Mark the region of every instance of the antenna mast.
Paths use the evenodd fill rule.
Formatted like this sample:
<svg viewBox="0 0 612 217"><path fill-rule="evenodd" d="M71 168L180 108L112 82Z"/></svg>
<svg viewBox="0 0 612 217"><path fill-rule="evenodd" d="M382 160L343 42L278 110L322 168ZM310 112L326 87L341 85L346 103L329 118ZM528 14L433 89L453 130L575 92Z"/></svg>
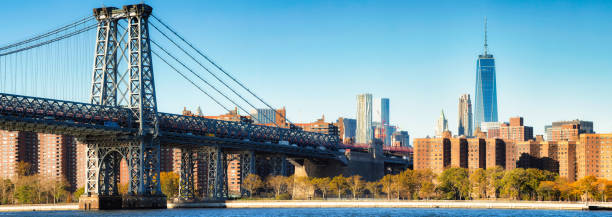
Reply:
<svg viewBox="0 0 612 217"><path fill-rule="evenodd" d="M484 20L484 54L486 57L488 49L487 38L487 19L485 15Z"/></svg>

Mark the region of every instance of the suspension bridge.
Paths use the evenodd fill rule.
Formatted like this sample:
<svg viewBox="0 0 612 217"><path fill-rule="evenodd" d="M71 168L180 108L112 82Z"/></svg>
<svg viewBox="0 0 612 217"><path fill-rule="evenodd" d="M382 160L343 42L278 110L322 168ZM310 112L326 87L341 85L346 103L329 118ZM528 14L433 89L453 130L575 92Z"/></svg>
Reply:
<svg viewBox="0 0 612 217"><path fill-rule="evenodd" d="M194 166L196 161L205 161L207 174L203 199L216 200L228 198L227 161L239 159L242 177L257 172L258 164L266 162L273 174L286 175L288 161L305 175L318 176L340 174L342 169L330 169L350 166L351 161L343 151L349 149L376 149L371 146L352 147L342 144L337 136L303 131L286 119L290 127L256 125L248 122L233 122L159 112L155 86L153 61L161 63L178 78L182 79L221 108L228 111L234 106L247 114L259 104L276 111L273 107L162 20L154 15L152 7L143 4L93 9L93 14L52 30L0 48L0 129L69 135L86 145L85 195L80 198L80 207L84 209L137 208L165 208L166 200L160 189L160 147L180 148L181 152L179 198L184 201L194 200ZM408 161L388 155L404 151L380 147L376 154L380 165L406 165ZM127 196L120 196L118 191L119 165L122 158L127 162L129 177Z"/></svg>

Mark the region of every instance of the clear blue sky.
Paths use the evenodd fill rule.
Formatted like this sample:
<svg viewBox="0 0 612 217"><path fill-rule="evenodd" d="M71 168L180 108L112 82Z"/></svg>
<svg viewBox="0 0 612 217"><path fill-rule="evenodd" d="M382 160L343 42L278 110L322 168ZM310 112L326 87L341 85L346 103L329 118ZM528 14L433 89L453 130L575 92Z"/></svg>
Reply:
<svg viewBox="0 0 612 217"><path fill-rule="evenodd" d="M451 130L456 134L458 97L464 93L474 94L475 62L478 54L482 52L483 36L483 17L487 15L489 23L489 49L496 56L499 112L500 121L519 115L525 117L525 124L534 126L536 133L542 134L544 125L553 121L579 118L594 121L596 132L612 132L612 85L612 1L316 1L143 1L154 7L154 13L181 33L276 107L286 106L289 118L296 122L312 121L324 114L328 120L340 117L354 117L356 112L356 95L367 91L377 97L389 97L391 102L391 123L409 131L412 138L434 134L435 122L443 108L446 112ZM22 39L29 35L51 29L91 13L91 8L103 6L118 6L142 1L7 1L0 8L1 44ZM193 109L200 104L205 114L219 114L224 112L211 101L200 95L156 61L159 111L178 113L186 106Z"/></svg>

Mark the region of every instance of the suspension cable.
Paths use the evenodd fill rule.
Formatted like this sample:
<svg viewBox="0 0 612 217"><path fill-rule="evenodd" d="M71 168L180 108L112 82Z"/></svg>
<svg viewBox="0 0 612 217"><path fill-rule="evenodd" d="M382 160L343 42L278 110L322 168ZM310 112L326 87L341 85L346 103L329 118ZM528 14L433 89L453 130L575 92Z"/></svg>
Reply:
<svg viewBox="0 0 612 217"><path fill-rule="evenodd" d="M173 59L178 63L188 70L198 78L221 95L226 99L243 111L248 114L253 118L255 118L254 116L247 111L241 106L217 88L204 79L198 74L175 57L153 40L150 40L150 42L163 51L167 55ZM276 126L280 128L276 123L274 123Z"/></svg>
<svg viewBox="0 0 612 217"><path fill-rule="evenodd" d="M15 50L6 52L4 53L0 53L0 56L4 56L35 48L38 47L68 38L88 31L96 27L98 25L96 24L97 25L92 25L76 31L64 35L58 36L60 37L55 38L36 44L30 46Z"/></svg>
<svg viewBox="0 0 612 217"><path fill-rule="evenodd" d="M222 104L216 99L204 90L194 82L186 76L176 68L154 51L152 51L153 54L164 62L176 72L193 85L199 90L210 98L216 103L224 109L229 112L232 111L230 110Z"/></svg>
<svg viewBox="0 0 612 217"><path fill-rule="evenodd" d="M240 86L247 91L261 102L274 111L274 113L281 116L281 117L292 125L294 124L282 114L280 113L261 98L254 93L235 78L232 76L221 67L213 61L207 56L193 45L181 36L175 31L170 27L163 22L157 17L153 14L150 15L166 28L170 31L182 41L194 50L201 56L204 58L214 66L235 82Z"/></svg>
<svg viewBox="0 0 612 217"><path fill-rule="evenodd" d="M152 26L160 33L171 42L188 56L199 65L204 69L217 80L220 82L227 88L240 98L250 106L254 109L257 109L252 103L247 100L241 95L238 93L221 79L214 73L211 71L200 62L197 60L189 53L182 47L169 37L162 31L153 24L151 23L149 24ZM267 114L263 114L264 117L270 122L274 122Z"/></svg>
<svg viewBox="0 0 612 217"><path fill-rule="evenodd" d="M1 47L0 46L0 51L15 47L44 38L51 35L58 33L62 31L89 21L93 19L95 17L91 16L87 16L77 21L67 25L60 27L59 28L43 34L12 44Z"/></svg>

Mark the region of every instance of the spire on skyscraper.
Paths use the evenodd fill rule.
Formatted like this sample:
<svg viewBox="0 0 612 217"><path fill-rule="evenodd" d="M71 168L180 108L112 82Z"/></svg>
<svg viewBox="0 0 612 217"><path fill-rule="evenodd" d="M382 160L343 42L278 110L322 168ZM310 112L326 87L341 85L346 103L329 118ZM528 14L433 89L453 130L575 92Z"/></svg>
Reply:
<svg viewBox="0 0 612 217"><path fill-rule="evenodd" d="M484 20L484 55L486 56L488 51L487 36L487 19L485 15Z"/></svg>

